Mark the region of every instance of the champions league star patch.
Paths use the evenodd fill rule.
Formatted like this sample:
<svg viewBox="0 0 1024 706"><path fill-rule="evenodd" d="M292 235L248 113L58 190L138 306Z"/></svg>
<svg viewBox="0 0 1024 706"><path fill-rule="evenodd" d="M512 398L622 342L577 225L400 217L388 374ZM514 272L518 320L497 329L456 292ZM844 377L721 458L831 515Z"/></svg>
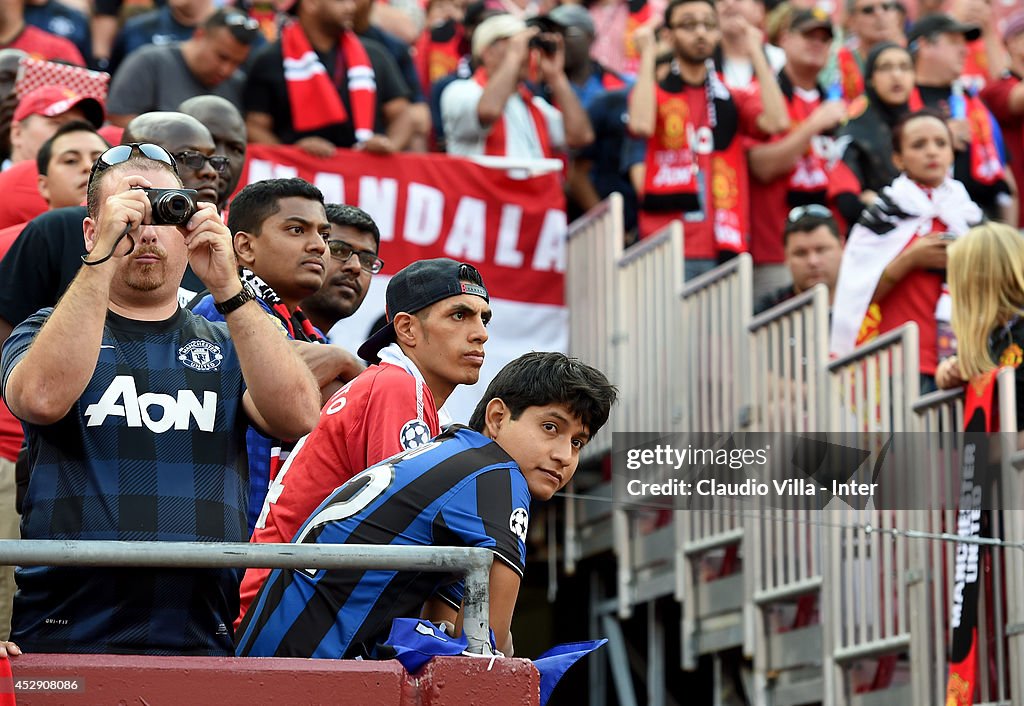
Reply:
<svg viewBox="0 0 1024 706"><path fill-rule="evenodd" d="M186 344L179 349L177 358L183 365L199 372L207 372L215 370L220 367L223 357L219 346L210 342L200 339L195 339Z"/></svg>
<svg viewBox="0 0 1024 706"><path fill-rule="evenodd" d="M519 507L514 510L510 516L509 523L510 530L521 540L525 543L527 534L529 519L528 513L526 509Z"/></svg>
<svg viewBox="0 0 1024 706"><path fill-rule="evenodd" d="M419 419L413 419L406 422L400 430L400 444L403 449L409 450L418 448L429 441L430 437L430 432L429 428L425 422Z"/></svg>

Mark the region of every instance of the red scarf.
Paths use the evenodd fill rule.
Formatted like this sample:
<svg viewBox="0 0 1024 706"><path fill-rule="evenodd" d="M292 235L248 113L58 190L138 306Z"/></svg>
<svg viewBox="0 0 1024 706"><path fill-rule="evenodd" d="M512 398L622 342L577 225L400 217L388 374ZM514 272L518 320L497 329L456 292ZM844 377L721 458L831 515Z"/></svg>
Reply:
<svg viewBox="0 0 1024 706"><path fill-rule="evenodd" d="M636 48L634 36L636 30L650 20L652 13L651 7L646 0L629 0L629 14L627 18L625 31L623 39L625 64L623 68L627 73L635 74L639 66L639 52Z"/></svg>
<svg viewBox="0 0 1024 706"><path fill-rule="evenodd" d="M853 51L849 47L843 46L838 51L837 58L840 80L844 98L851 100L864 94L865 87L861 67Z"/></svg>
<svg viewBox="0 0 1024 706"><path fill-rule="evenodd" d="M423 32L417 42L416 48L417 67L425 96L430 96L432 85L436 82L455 71L462 54L462 46L464 39L464 30L461 24L449 21Z"/></svg>
<svg viewBox="0 0 1024 706"><path fill-rule="evenodd" d="M749 213L745 184L746 164L742 141L737 138L736 112L731 100L714 99L712 107L694 116L684 90L675 92L658 85L656 89L657 115L654 135L648 139L645 161L645 181L641 204L642 211L687 213L704 212L704 220L712 218L716 250L731 252L747 251L746 241Z"/></svg>
<svg viewBox="0 0 1024 706"><path fill-rule="evenodd" d="M995 183L1004 177L1004 171L994 139L990 114L978 95L965 92L964 99L966 103L966 116L971 135L970 154L970 166L972 178L979 183L990 185ZM908 104L912 113L925 107L919 91L916 86L910 96Z"/></svg>
<svg viewBox="0 0 1024 706"><path fill-rule="evenodd" d="M989 514L981 509L989 506L988 444L998 438L988 433L1000 430L995 391L998 370L993 370L979 379L970 381L965 388L964 409L965 428L964 445L961 454L964 459L957 522L958 535L968 537L989 536ZM978 639L978 602L987 559L982 546L958 544L956 548L956 567L954 574L950 664L944 703L953 706L970 706L977 685Z"/></svg>
<svg viewBox="0 0 1024 706"><path fill-rule="evenodd" d="M347 85L352 114L351 120L357 142L362 142L373 136L376 106L376 86L374 73L365 49L355 34L350 31L343 32L339 39L335 72L330 75L312 48L300 24L295 22L284 27L281 33L281 43L284 60L284 70L294 129L300 133L313 131L336 124L349 122L348 114L338 92L341 79L341 70L347 67Z"/></svg>
<svg viewBox="0 0 1024 706"><path fill-rule="evenodd" d="M545 157L553 157L546 120L543 113L533 102L533 95L521 81L518 85L518 91L527 108L539 140L542 152ZM485 143L485 154L493 156L505 156L507 152L507 139L504 115L494 123ZM474 80L481 86L486 86L488 78L484 68L480 67L473 75Z"/></svg>

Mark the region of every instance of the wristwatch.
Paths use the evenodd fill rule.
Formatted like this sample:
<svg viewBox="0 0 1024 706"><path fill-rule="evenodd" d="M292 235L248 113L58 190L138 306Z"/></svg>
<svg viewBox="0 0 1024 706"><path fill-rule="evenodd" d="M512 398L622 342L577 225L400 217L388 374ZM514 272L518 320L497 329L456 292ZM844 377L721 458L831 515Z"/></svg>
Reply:
<svg viewBox="0 0 1024 706"><path fill-rule="evenodd" d="M241 307L247 302L255 300L255 296L248 286L243 283L241 291L235 295L223 302L214 302L215 309L222 315L225 316Z"/></svg>

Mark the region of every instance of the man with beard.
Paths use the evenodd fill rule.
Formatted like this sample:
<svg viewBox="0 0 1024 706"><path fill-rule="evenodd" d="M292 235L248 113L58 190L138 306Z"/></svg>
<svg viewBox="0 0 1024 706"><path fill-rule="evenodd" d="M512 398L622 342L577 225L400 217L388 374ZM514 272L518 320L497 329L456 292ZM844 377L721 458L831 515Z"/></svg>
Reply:
<svg viewBox="0 0 1024 706"><path fill-rule="evenodd" d="M0 263L0 341L5 340L12 327L42 307L54 306L79 271L86 250L81 234L81 221L87 215L85 207L57 208L31 220ZM122 137L123 144L134 142L156 144L173 154L199 153L205 156L199 169L181 165L179 176L185 187L199 190L199 200L217 202L216 172L207 156L214 153L213 141L207 128L193 117L175 112L160 112L140 115L129 124ZM187 304L204 286L187 265L180 284L179 301Z"/></svg>
<svg viewBox="0 0 1024 706"><path fill-rule="evenodd" d="M87 252L81 270L55 308L41 310L16 327L2 350L2 393L12 412L26 424L31 471L22 530L26 539L237 542L245 539L246 468L243 430L248 421L276 437L295 438L309 432L318 417L319 392L307 368L239 281L230 235L212 202L202 202L183 226L156 224L147 188L181 188L171 154L157 145L133 143L110 148L97 160L90 181L83 229ZM238 608L238 572L230 570L27 567L19 570L12 639L27 651L223 655L233 651L231 622ZM211 323L181 308L176 295L187 262L208 287L227 324Z"/></svg>
<svg viewBox="0 0 1024 706"><path fill-rule="evenodd" d="M81 267L81 258L86 252L80 231L82 219L87 215L84 206L48 211L29 222L0 264L0 341L5 340L12 327L42 307L54 305L70 284ZM193 117L174 111L142 114L129 123L122 137L123 144L134 142L155 144L189 162L180 166L179 176L185 187L198 190L200 199L214 203L218 201L217 172L209 157L214 151L214 143L207 128ZM186 263L185 273L180 283L179 302L186 305L204 286ZM217 165L226 164L218 159Z"/></svg>
<svg viewBox="0 0 1024 706"><path fill-rule="evenodd" d="M684 220L686 280L712 269L719 260L744 251L749 215L746 199L746 168L742 137L759 131L773 133L789 125L782 94L761 48L761 32L749 26L750 55L762 98L761 105L747 92L729 89L715 71L711 59L720 37L715 8L711 0L673 0L665 10L665 21L673 53L672 71L659 82L656 77L656 49L650 24L636 33L642 64L629 102L629 129L635 136L648 139L642 182L639 223L641 238L655 233L675 219Z"/></svg>
<svg viewBox="0 0 1024 706"><path fill-rule="evenodd" d="M316 327L329 337L329 332L337 322L353 315L359 309L370 287L372 275L380 271L384 263L378 256L380 238L379 230L369 214L357 207L343 204L325 204L327 218L331 225L331 233L328 242L329 256L324 283L318 292L301 301L301 308Z"/></svg>

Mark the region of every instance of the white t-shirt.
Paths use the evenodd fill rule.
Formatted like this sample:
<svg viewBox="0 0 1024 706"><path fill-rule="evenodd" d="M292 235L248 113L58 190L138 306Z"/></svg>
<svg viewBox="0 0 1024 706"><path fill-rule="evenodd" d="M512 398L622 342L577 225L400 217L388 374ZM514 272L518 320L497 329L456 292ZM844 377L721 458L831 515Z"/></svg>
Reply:
<svg viewBox="0 0 1024 706"><path fill-rule="evenodd" d="M484 154L486 140L493 126L485 127L480 124L477 109L484 88L473 78L454 81L441 94L441 111L448 153L461 156L476 156ZM507 101L503 112L506 140L506 156L520 158L546 158L528 107L517 91ZM565 148L565 132L561 113L544 99L534 96L532 102L542 113L546 121L550 143L553 148Z"/></svg>

